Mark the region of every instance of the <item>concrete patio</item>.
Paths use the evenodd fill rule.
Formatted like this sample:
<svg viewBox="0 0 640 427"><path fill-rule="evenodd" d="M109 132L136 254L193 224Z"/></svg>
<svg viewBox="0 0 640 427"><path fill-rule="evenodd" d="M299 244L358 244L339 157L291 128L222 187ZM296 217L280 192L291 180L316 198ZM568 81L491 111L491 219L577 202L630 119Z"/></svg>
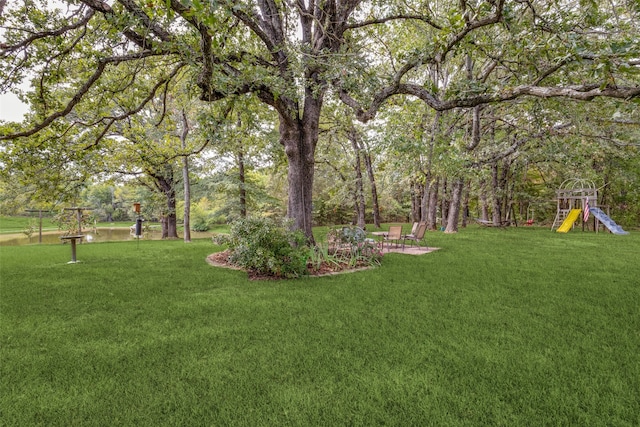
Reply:
<svg viewBox="0 0 640 427"><path fill-rule="evenodd" d="M397 253L411 255L421 255L430 253L440 249L435 247L426 247L428 248L423 247L411 246L405 245L404 250L401 245L396 246L392 244L391 246L385 245L383 250L383 254L392 253Z"/></svg>

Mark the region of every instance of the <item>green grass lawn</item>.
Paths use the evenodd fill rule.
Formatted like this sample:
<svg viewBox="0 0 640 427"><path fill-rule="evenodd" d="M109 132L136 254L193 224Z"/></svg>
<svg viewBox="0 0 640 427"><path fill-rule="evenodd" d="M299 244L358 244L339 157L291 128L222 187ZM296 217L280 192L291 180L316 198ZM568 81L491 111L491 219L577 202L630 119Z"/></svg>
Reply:
<svg viewBox="0 0 640 427"><path fill-rule="evenodd" d="M34 234L37 235L38 232L39 222L38 214L36 213L31 216L0 216L0 234L7 233L22 233L30 224L34 226L35 230ZM97 227L129 227L136 222L132 221L122 221L120 222L101 222L96 224ZM55 231L59 229L57 224L52 222L52 217L43 217L42 222L43 230L48 231Z"/></svg>
<svg viewBox="0 0 640 427"><path fill-rule="evenodd" d="M23 233L31 224L34 228L33 236L37 239L38 234L39 220L36 213L32 216L0 216L0 234L18 234ZM94 226L97 228L128 228L136 223L135 221L131 221L108 222L99 222L90 226L83 226L84 229L90 229ZM42 222L43 231L59 231L58 225L52 222L52 217L43 217ZM211 226L209 232L227 232L229 227L225 224ZM147 225L159 229L161 224L148 221ZM183 227L180 224L178 232L182 232Z"/></svg>
<svg viewBox="0 0 640 427"><path fill-rule="evenodd" d="M35 228L35 232L37 236L39 224L38 214L36 213L32 216L0 216L0 233L22 233L31 223ZM44 230L57 230L58 226L52 222L50 217L43 217L42 224Z"/></svg>
<svg viewBox="0 0 640 427"><path fill-rule="evenodd" d="M488 426L638 426L640 421L640 233L627 236L574 232L564 235L537 228L483 229L472 227L454 235L428 233L429 245L442 248L426 256L387 255L378 269L336 276L282 281L248 281L245 273L206 265L205 257L218 249L208 239L186 244L178 240L78 245L79 264L69 265L69 245L37 245L0 248L0 426L179 426L284 426L383 425Z"/></svg>

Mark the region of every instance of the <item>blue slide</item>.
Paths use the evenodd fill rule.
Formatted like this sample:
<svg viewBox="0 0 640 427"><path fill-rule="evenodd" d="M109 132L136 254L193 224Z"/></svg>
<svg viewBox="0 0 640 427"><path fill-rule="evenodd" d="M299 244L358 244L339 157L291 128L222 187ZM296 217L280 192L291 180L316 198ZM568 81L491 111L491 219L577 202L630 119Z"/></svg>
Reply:
<svg viewBox="0 0 640 427"><path fill-rule="evenodd" d="M614 234L624 235L629 234L628 232L623 230L622 227L617 224L607 215L599 208L594 207L590 208L590 212L603 224Z"/></svg>

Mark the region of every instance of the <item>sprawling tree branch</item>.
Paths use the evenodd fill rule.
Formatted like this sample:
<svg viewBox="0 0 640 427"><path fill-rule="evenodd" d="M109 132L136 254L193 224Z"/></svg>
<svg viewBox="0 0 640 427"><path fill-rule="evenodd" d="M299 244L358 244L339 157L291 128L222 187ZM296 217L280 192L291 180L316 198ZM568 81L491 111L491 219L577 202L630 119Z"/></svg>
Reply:
<svg viewBox="0 0 640 427"><path fill-rule="evenodd" d="M118 0L126 9L128 11L133 15L148 29L163 42L172 42L173 38L167 31L155 22L132 0Z"/></svg>
<svg viewBox="0 0 640 427"><path fill-rule="evenodd" d="M339 88L338 92L341 100L353 109L358 119L365 123L374 118L380 108L386 100L395 95L411 95L419 98L436 111L444 111L456 108L469 108L484 104L507 101L526 96L532 96L542 98L566 98L584 101L589 101L599 97L615 98L628 100L633 98L640 97L640 86L621 87L605 86L592 84L561 86L552 86L548 87L529 85L521 85L514 88L509 88L499 92L447 100L441 100L434 96L433 93L421 86L413 84L398 84L386 88L380 91L366 110L344 90Z"/></svg>
<svg viewBox="0 0 640 427"><path fill-rule="evenodd" d="M482 19L471 21L467 19L464 28L450 39L447 45L440 54L436 58L437 62L442 62L447 54L462 40L471 32L477 29L495 24L502 20L504 4L505 0L498 0L495 4L495 12L492 16Z"/></svg>
<svg viewBox="0 0 640 427"><path fill-rule="evenodd" d="M145 98L141 100L135 108L126 110L120 114L115 116L107 116L94 123L89 124L86 126L91 127L99 123L107 121L105 127L98 137L90 144L84 148L85 150L97 145L106 134L112 125L116 122L126 119L139 113L151 100L155 98L156 94L160 87L165 86L165 91L169 83L185 65L184 63L179 63L172 71L170 74L156 82L156 83L151 89Z"/></svg>
<svg viewBox="0 0 640 427"><path fill-rule="evenodd" d="M488 164L492 164L509 156L517 152L517 150L527 142L532 140L541 138L547 135L552 134L560 130L573 126L573 123L568 122L550 126L532 135L520 138L514 137L513 143L505 150L495 154L487 158L470 163L469 166L473 168L477 168Z"/></svg>
<svg viewBox="0 0 640 427"><path fill-rule="evenodd" d="M12 45L0 44L0 58L4 58L10 54L30 45L37 40L46 38L59 36L76 29L85 26L91 19L94 15L94 10L88 10L84 17L76 22L59 28L55 30L48 30L37 32L18 43Z"/></svg>
<svg viewBox="0 0 640 427"><path fill-rule="evenodd" d="M348 30L361 28L374 25L383 24L393 21L402 20L411 20L424 22L433 28L438 30L442 30L442 26L438 24L432 19L429 17L424 15L402 14L397 14L384 17L372 19L367 20L347 25L345 29Z"/></svg>
<svg viewBox="0 0 640 427"><path fill-rule="evenodd" d="M96 65L96 69L93 73L75 93L64 109L53 113L46 117L46 118L29 129L21 132L5 135L0 135L0 140L8 140L31 136L45 128L59 118L69 115L73 109L84 97L89 91L103 75L108 65L115 65L129 61L133 61L156 55L152 51L137 52L137 54L106 58L99 59Z"/></svg>
<svg viewBox="0 0 640 427"><path fill-rule="evenodd" d="M147 31L143 34L134 31L131 27L118 22L119 18L109 4L101 0L79 0L83 3L94 10L102 13L109 22L120 30L126 38L138 46L143 49L151 49L160 50L158 44L151 38L147 34L153 34L163 42L169 42L173 39L168 32L151 20L151 18L131 0L118 0L125 8L131 14L144 26ZM163 53L174 53L175 47L167 50Z"/></svg>

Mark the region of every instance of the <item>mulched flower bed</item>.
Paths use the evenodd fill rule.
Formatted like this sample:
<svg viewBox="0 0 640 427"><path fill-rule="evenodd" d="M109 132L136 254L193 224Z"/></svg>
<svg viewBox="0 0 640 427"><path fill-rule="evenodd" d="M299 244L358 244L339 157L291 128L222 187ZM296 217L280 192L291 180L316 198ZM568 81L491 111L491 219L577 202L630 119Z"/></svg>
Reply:
<svg viewBox="0 0 640 427"><path fill-rule="evenodd" d="M230 250L225 250L225 251L214 253L207 257L207 262L214 266L246 271L250 280L280 280L284 278L271 275L265 274L250 270L248 271L240 267L229 262ZM317 268L312 268L311 263L307 267L309 276L316 277L346 273L360 271L372 268L373 267L367 264L352 266L346 263L340 264L324 262Z"/></svg>

